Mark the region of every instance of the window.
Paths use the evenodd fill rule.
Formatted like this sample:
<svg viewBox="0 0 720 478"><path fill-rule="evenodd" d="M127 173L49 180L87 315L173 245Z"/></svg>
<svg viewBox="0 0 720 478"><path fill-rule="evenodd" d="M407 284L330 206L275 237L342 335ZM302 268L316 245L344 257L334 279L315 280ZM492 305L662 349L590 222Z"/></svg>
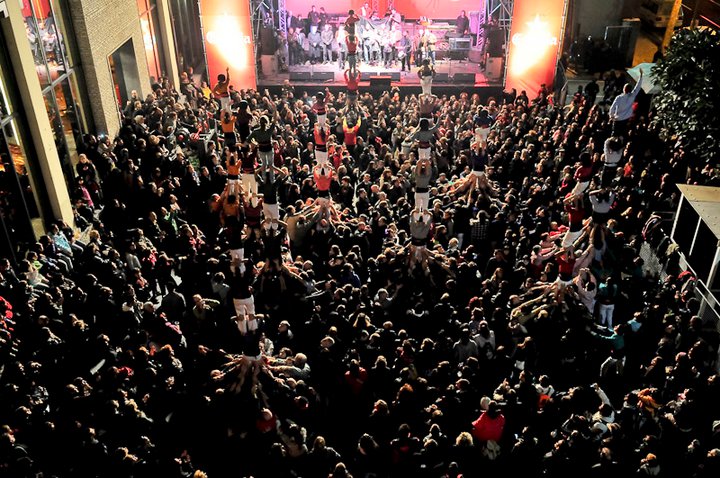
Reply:
<svg viewBox="0 0 720 478"><path fill-rule="evenodd" d="M17 87L12 74L4 40L0 31L0 256L16 260L16 252L30 242L34 242L35 233L44 230L39 207L42 202L42 188L36 188L33 176L33 171L37 172L37 168L33 166L32 144L26 141L28 137L24 132L21 112L15 109L19 104Z"/></svg>
<svg viewBox="0 0 720 478"><path fill-rule="evenodd" d="M67 66L65 42L67 38L65 24L62 20L62 15L56 15L55 6L58 0L25 0L22 9L27 34L42 87L44 88L57 79L67 71Z"/></svg>
<svg viewBox="0 0 720 478"><path fill-rule="evenodd" d="M158 29L159 21L156 0L137 0L140 17L140 24L143 37L143 41L150 77L151 83L157 82L162 75L163 77L163 71L162 67L164 59L161 49L158 48Z"/></svg>
<svg viewBox="0 0 720 478"><path fill-rule="evenodd" d="M74 183L73 168L77 161L77 146L83 133L87 131L87 125L82 108L82 102L79 94L78 79L79 70L75 70L77 55L73 53L74 45L68 48L68 43L72 38L71 23L68 19L68 4L59 0L23 0L22 9L28 40L32 51L45 102L61 164L68 186L72 190Z"/></svg>

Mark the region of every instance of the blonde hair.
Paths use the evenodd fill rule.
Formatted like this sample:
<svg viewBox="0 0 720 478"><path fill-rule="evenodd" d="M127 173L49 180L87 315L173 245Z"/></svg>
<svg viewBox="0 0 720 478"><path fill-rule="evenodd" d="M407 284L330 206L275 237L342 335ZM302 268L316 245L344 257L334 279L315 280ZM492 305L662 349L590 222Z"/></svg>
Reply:
<svg viewBox="0 0 720 478"><path fill-rule="evenodd" d="M456 441L456 445L461 446L473 446L473 443L474 444L472 435L468 432L464 431L466 432L462 432L457 436Z"/></svg>

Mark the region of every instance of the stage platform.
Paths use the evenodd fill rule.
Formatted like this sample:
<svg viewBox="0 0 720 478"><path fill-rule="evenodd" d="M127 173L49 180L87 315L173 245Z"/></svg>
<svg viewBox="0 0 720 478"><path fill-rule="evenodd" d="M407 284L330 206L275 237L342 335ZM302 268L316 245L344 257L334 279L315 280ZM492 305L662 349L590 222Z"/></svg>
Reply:
<svg viewBox="0 0 720 478"><path fill-rule="evenodd" d="M433 85L433 91L462 91L493 90L502 89L502 79L489 79L481 68L479 64L466 60L449 60L445 59L437 61L435 65L436 75ZM289 68L289 72L275 73L258 76L258 87L263 88L280 86L288 79L296 89L315 89L319 86L340 89L345 87L344 70L340 70L337 62L325 64L313 64L295 65ZM388 89L394 87L420 91L420 80L417 74L417 67L409 71L402 72L399 64L394 67L387 68L364 64L358 68L361 74L360 91L367 90Z"/></svg>

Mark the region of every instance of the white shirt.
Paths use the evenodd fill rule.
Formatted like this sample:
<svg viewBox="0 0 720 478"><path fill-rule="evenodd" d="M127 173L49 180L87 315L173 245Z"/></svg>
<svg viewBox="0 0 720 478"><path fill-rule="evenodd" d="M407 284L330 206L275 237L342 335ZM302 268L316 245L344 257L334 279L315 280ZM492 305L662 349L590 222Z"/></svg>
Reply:
<svg viewBox="0 0 720 478"><path fill-rule="evenodd" d="M604 152L605 158L604 163L608 166L617 166L621 160L622 156L622 150L616 151L611 150L609 147L610 138L604 144Z"/></svg>
<svg viewBox="0 0 720 478"><path fill-rule="evenodd" d="M632 106L636 97L640 90L642 83L642 77L640 77L633 90L629 93L620 95L616 97L610 109L609 113L611 118L617 121L624 121L629 119L633 113Z"/></svg>

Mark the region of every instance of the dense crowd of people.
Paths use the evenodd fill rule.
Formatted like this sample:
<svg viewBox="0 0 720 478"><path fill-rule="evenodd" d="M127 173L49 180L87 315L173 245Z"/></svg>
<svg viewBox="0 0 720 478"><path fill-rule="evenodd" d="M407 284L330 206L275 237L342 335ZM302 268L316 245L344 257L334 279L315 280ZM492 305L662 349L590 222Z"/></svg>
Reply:
<svg viewBox="0 0 720 478"><path fill-rule="evenodd" d="M87 135L81 145L73 198L77 224L57 224L15 264L0 260L0 425L0 476L17 477L395 477L471 477L502 473L517 476L717 476L720 472L720 389L717 330L699 318L692 275L671 267L665 281L645 272L639 250L645 241L661 249L662 230L656 210L673 210L679 197L674 183L718 184L717 169L686 154L681 143L665 145L645 114L621 118L622 101L614 107L579 93L563 108L543 92L533 99L524 92L486 99L464 91L452 96L413 95L394 89L379 96L297 92L288 83L281 94L227 89L223 107L185 77L178 92L164 80L149 96L128 101L120 133L114 138ZM87 240L77 240L72 226L86 231Z"/></svg>

